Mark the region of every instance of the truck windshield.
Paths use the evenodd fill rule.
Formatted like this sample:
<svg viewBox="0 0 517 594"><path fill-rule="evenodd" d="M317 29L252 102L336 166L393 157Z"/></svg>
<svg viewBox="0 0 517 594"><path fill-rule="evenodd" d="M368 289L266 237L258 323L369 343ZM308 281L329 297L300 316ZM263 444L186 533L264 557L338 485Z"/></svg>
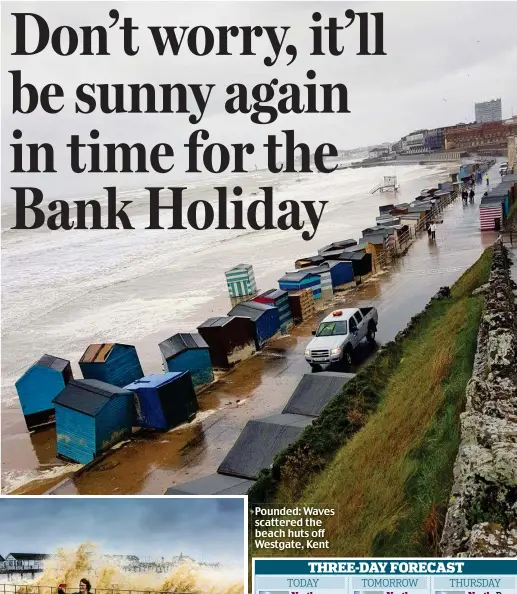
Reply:
<svg viewBox="0 0 517 594"><path fill-rule="evenodd" d="M322 336L326 336L347 335L347 321L337 321L335 322L325 322L321 323L317 331L316 336L318 337Z"/></svg>

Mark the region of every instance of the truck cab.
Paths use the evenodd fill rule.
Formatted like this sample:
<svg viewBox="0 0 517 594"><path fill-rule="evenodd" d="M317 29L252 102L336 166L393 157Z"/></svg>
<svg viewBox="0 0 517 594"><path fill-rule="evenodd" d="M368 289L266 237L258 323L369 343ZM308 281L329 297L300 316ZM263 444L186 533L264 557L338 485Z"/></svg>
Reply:
<svg viewBox="0 0 517 594"><path fill-rule="evenodd" d="M375 336L377 328L378 317L376 309L371 306L366 308L350 308L335 310L321 321L317 330L313 331L314 338L310 341L305 350L305 360L313 367L319 367L344 361L349 367L352 363L353 351L362 340L366 339L371 343L375 342Z"/></svg>

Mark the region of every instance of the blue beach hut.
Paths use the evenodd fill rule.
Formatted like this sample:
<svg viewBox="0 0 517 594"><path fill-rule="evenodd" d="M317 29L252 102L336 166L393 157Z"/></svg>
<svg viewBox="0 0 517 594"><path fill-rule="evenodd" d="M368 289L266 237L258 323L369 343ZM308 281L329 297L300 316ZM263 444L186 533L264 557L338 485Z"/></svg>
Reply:
<svg viewBox="0 0 517 594"><path fill-rule="evenodd" d="M57 441L57 454L67 459L84 464L91 462L100 454L125 438L131 436L133 415L133 394L128 390L96 380L89 379L85 380L71 380L65 388L54 398Z"/></svg>
<svg viewBox="0 0 517 594"><path fill-rule="evenodd" d="M351 261L337 261L328 262L328 267L329 265L333 289L336 290L344 287L354 281L354 275L353 266Z"/></svg>
<svg viewBox="0 0 517 594"><path fill-rule="evenodd" d="M80 368L85 379L95 379L120 387L124 386L144 376L136 350L134 346L117 343L104 343L102 344L92 344L87 348L79 362Z"/></svg>
<svg viewBox="0 0 517 594"><path fill-rule="evenodd" d="M176 372L190 371L193 383L195 387L205 385L211 383L214 379L212 364L208 345L199 333L179 333L158 344L163 358L165 371Z"/></svg>
<svg viewBox="0 0 517 594"><path fill-rule="evenodd" d="M254 301L248 301L236 305L228 314L228 316L246 317L250 318L254 325L254 336L257 349L261 349L268 340L280 331L280 321L278 308Z"/></svg>
<svg viewBox="0 0 517 594"><path fill-rule="evenodd" d="M135 394L136 422L138 426L148 428L162 430L168 430L193 419L198 409L198 404L190 373L186 371L182 372L173 372L162 374L152 374L134 381L125 388Z"/></svg>
<svg viewBox="0 0 517 594"><path fill-rule="evenodd" d="M277 308L279 313L280 329L281 333L285 333L291 329L294 324L293 320L287 292L279 289L271 289L255 297L253 301L266 304Z"/></svg>
<svg viewBox="0 0 517 594"><path fill-rule="evenodd" d="M319 276L312 273L304 272L302 268L299 272L293 272L285 274L278 282L280 289L290 292L293 291L299 291L305 289L311 289L314 299L320 299L322 295L321 292L321 281Z"/></svg>
<svg viewBox="0 0 517 594"><path fill-rule="evenodd" d="M73 375L69 361L60 358L45 354L20 377L15 384L27 427L30 430L53 421L54 415L53 399L63 390L69 381L73 379Z"/></svg>

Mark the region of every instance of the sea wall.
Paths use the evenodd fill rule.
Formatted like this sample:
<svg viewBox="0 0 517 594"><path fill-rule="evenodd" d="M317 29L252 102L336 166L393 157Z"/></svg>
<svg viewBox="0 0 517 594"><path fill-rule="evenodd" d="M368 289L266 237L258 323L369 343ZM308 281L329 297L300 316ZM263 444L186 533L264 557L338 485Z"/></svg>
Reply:
<svg viewBox="0 0 517 594"><path fill-rule="evenodd" d="M440 546L443 556L473 557L484 556L517 556L517 310L514 292L515 286L510 277L507 251L498 240L495 245L489 283L482 288L486 295L486 304L478 335L478 343L472 378L466 387L466 408L461 417L461 442L454 469L454 480Z"/></svg>

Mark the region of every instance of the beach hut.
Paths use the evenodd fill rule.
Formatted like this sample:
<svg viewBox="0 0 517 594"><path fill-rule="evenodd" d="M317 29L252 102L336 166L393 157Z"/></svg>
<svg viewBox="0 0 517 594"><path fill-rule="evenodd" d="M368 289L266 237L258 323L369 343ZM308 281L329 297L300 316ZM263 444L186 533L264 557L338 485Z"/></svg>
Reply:
<svg viewBox="0 0 517 594"><path fill-rule="evenodd" d="M301 269L306 267L315 266L319 265L325 262L325 259L319 255L311 256L299 259L295 261L295 269Z"/></svg>
<svg viewBox="0 0 517 594"><path fill-rule="evenodd" d="M369 253L365 253L344 251L339 259L345 261L351 261L353 270L354 277L361 277L366 276L372 272L372 255Z"/></svg>
<svg viewBox="0 0 517 594"><path fill-rule="evenodd" d="M136 425L140 427L166 431L183 423L191 421L195 416L198 409L198 404L190 372L185 371L181 372L172 372L161 374L150 374L129 384L126 389L135 394Z"/></svg>
<svg viewBox="0 0 517 594"><path fill-rule="evenodd" d="M286 273L278 282L280 289L285 290L289 292L294 291L298 291L307 288L311 289L315 300L321 298L321 281L319 276L315 274L307 272L303 269L299 272Z"/></svg>
<svg viewBox="0 0 517 594"><path fill-rule="evenodd" d="M343 250L353 245L357 245L357 241L353 239L346 239L344 240L340 240L327 245L318 250L318 254L322 256L324 252L332 251L340 249Z"/></svg>
<svg viewBox="0 0 517 594"><path fill-rule="evenodd" d="M164 363L164 371L177 372L189 371L192 377L192 380L195 387L202 386L210 383L214 380L213 370L208 345L199 333L179 333L158 344L160 349Z"/></svg>
<svg viewBox="0 0 517 594"><path fill-rule="evenodd" d="M401 203L396 205L395 205L392 211L391 212L392 216L401 218L400 217L400 216L405 214L408 212L409 204L410 203Z"/></svg>
<svg viewBox="0 0 517 594"><path fill-rule="evenodd" d="M293 319L295 323L300 323L312 318L316 314L315 303L311 289L302 289L304 290L290 292L288 295L290 308L292 313Z"/></svg>
<svg viewBox="0 0 517 594"><path fill-rule="evenodd" d="M324 262L323 265L304 268L303 271L319 276L320 280L321 290L321 294L323 299L332 299L334 292L333 293L332 279L329 267L328 262Z"/></svg>
<svg viewBox="0 0 517 594"><path fill-rule="evenodd" d="M85 351L79 362L84 379L95 379L120 387L124 386L144 376L137 353L134 346L117 343L103 343L101 344L91 344Z"/></svg>
<svg viewBox="0 0 517 594"><path fill-rule="evenodd" d="M225 272L225 274L230 298L256 294L257 288L252 265L246 264L240 264Z"/></svg>
<svg viewBox="0 0 517 594"><path fill-rule="evenodd" d="M482 197L479 210L480 231L492 230L501 230L504 219L504 210L507 199L507 195L498 195L494 192L485 197Z"/></svg>
<svg viewBox="0 0 517 594"><path fill-rule="evenodd" d="M53 400L73 378L70 361L45 354L35 363L16 381L15 385L28 430L54 421L54 409Z"/></svg>
<svg viewBox="0 0 517 594"><path fill-rule="evenodd" d="M133 416L133 393L126 389L93 379L71 380L54 400L55 410L57 442L57 454L69 460L84 464L90 462L101 453L125 438L131 436Z"/></svg>
<svg viewBox="0 0 517 594"><path fill-rule="evenodd" d="M252 356L256 352L255 339L255 326L249 317L233 317L223 316L221 317L212 317L207 320L197 328L198 332L209 346L210 355L213 366L217 369L228 369L240 362Z"/></svg>
<svg viewBox="0 0 517 594"><path fill-rule="evenodd" d="M249 301L238 304L227 315L232 316L248 317L252 320L255 330L254 335L257 349L261 349L267 341L280 331L280 324L279 311L276 307L255 301Z"/></svg>
<svg viewBox="0 0 517 594"><path fill-rule="evenodd" d="M394 205L393 204L389 204L387 205L383 205L379 206L379 212L381 216L384 215L390 214L394 207Z"/></svg>
<svg viewBox="0 0 517 594"><path fill-rule="evenodd" d="M352 262L348 261L336 260L328 263L332 281L332 286L334 291L342 290L354 282L354 275Z"/></svg>
<svg viewBox="0 0 517 594"><path fill-rule="evenodd" d="M257 302L276 307L279 313L280 329L281 333L285 333L291 329L294 324L289 303L288 292L278 289L271 289L252 299Z"/></svg>

